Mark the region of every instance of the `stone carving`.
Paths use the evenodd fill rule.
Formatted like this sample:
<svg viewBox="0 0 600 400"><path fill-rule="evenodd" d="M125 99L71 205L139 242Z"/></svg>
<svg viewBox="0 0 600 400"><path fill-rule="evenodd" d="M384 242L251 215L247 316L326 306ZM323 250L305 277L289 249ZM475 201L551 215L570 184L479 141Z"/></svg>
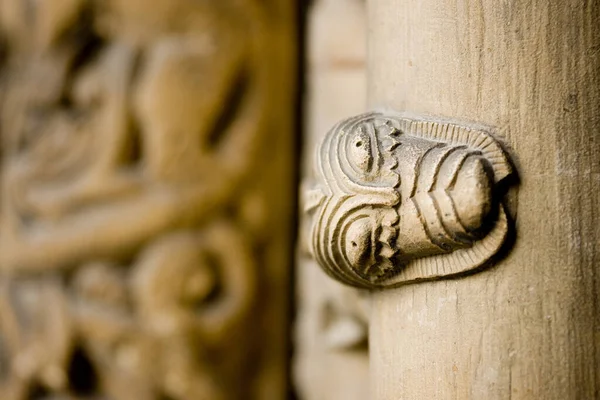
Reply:
<svg viewBox="0 0 600 400"><path fill-rule="evenodd" d="M374 112L353 117L341 122L330 131L319 148L317 156L317 183L307 195L307 209L314 214L311 247L316 260L330 276L348 285L366 288L391 287L414 281L455 275L480 267L501 248L508 231L508 224L499 183L512 173L511 165L499 142L486 131L443 121L436 122L412 118L399 114Z"/></svg>
<svg viewBox="0 0 600 400"><path fill-rule="evenodd" d="M32 3L26 0L0 1L0 42L6 46L5 64L1 67L2 192L0 222L0 398L8 400L54 398L159 399L208 399L269 398L269 393L280 393L285 384L278 369L285 353L283 331L286 302L282 300L288 249L285 244L290 202L285 188L289 157L272 157L268 167L263 152L288 152L292 98L283 93L283 81L292 85L289 61L293 52L278 35L292 35L291 18L279 5L270 10L251 1L170 1L112 0L100 3L87 0L54 0ZM266 11L283 14L286 29L273 33ZM265 340L275 343L261 353L259 342ZM261 302L256 295L258 288L272 303ZM277 197L270 194L273 186L279 189Z"/></svg>

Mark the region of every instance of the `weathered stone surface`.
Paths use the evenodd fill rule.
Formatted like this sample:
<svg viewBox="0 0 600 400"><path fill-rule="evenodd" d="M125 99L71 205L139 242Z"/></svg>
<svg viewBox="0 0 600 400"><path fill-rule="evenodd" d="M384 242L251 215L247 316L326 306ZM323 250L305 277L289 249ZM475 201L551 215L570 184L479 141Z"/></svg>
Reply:
<svg viewBox="0 0 600 400"><path fill-rule="evenodd" d="M370 329L371 376L374 400L407 399L486 399L490 400L527 399L598 399L600 384L600 219L600 51L600 10L599 1L566 1L375 0L369 2L369 109L391 109L491 125L514 158L520 181L508 198L509 208L516 209L514 245L494 267L453 280L437 280L373 293Z"/></svg>
<svg viewBox="0 0 600 400"><path fill-rule="evenodd" d="M369 289L393 287L412 282L455 276L484 266L501 249L509 230L507 218L502 202L504 189L499 188L513 172L505 152L498 141L483 129L430 118L416 118L390 112L372 112L345 119L331 129L320 144L315 165L317 180L306 195L310 200L305 209L314 216L310 242L311 253L330 276L348 285Z"/></svg>
<svg viewBox="0 0 600 400"><path fill-rule="evenodd" d="M308 214L301 212L300 217L299 251L297 257L297 313L295 329L295 349L294 368L295 382L300 398L307 400L327 400L331 399L362 400L368 398L369 381L368 364L368 317L369 299L362 293L344 286L328 278L308 253L308 244L305 239L309 236L311 219ZM361 0L317 0L308 11L307 44L307 62L306 130L303 135L304 149L302 159L303 188L311 185L314 179L313 164L316 147L330 127L337 121L346 116L364 111L366 95L366 32L365 3ZM302 209L310 202L311 198L303 198Z"/></svg>

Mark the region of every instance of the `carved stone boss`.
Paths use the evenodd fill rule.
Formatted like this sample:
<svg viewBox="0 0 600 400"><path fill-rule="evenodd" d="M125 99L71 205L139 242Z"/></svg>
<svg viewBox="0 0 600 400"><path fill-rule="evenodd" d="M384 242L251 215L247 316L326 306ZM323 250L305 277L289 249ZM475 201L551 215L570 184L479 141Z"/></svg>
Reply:
<svg viewBox="0 0 600 400"><path fill-rule="evenodd" d="M318 150L316 161L317 182L307 194L306 209L313 214L313 226L310 241L311 251L322 268L333 278L347 285L371 289L397 286L414 281L446 277L463 273L485 265L501 248L507 236L509 226L499 183L512 173L512 167L506 154L497 140L484 130L443 121L417 119L398 114L373 112L349 118L339 123L327 134Z"/></svg>

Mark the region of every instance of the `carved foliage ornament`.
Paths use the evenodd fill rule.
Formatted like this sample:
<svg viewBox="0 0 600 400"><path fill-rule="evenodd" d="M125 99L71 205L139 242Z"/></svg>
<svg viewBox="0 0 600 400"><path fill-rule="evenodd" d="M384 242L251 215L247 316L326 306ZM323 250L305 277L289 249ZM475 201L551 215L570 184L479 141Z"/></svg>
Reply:
<svg viewBox="0 0 600 400"><path fill-rule="evenodd" d="M283 2L158 0L50 0L33 3L27 0L0 0L0 45L7 45L0 59L0 141L2 149L0 191L0 400L76 399L139 400L186 400L265 399L285 390L279 367L285 348L278 323L284 323L285 302L271 300L283 297L286 255L287 210L284 186L289 157L270 158L267 166L265 152L284 155L287 149L291 104L286 78L293 63L291 8Z"/></svg>
<svg viewBox="0 0 600 400"><path fill-rule="evenodd" d="M459 274L481 266L499 251L507 235L508 229L507 215L500 199L498 183L512 173L511 165L499 142L486 131L445 122L434 122L407 117L403 115L373 112L346 119L335 126L326 136L318 150L316 165L317 184L307 193L306 208L314 215L310 250L322 268L333 278L348 285L365 288L392 287L418 280L431 279Z"/></svg>

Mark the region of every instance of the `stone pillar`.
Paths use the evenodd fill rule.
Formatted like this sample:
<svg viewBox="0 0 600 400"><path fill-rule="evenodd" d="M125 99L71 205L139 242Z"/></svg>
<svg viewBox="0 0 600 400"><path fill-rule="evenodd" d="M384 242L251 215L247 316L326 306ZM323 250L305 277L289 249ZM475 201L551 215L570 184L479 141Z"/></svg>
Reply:
<svg viewBox="0 0 600 400"><path fill-rule="evenodd" d="M163 400L283 399L287 392L289 275L293 210L293 151L296 47L294 6L291 1L86 0L1 0L0 5L0 127L2 148L0 222L0 397L4 400L72 399Z"/></svg>
<svg viewBox="0 0 600 400"><path fill-rule="evenodd" d="M368 86L370 108L381 108L462 120L490 126L512 156L519 179L507 202L515 227L512 240L489 269L457 278L412 284L373 293L370 332L372 400L419 399L593 399L600 393L600 79L600 7L599 1L562 1L372 0L368 4L369 33Z"/></svg>
<svg viewBox="0 0 600 400"><path fill-rule="evenodd" d="M295 329L295 343L294 376L300 398L306 400L342 399L349 400L363 400L367 398L369 389L367 296L328 279L308 253L306 240L310 227L310 218L303 211L300 216L301 230L297 264L297 315ZM307 11L307 64L306 77L307 95L305 101L306 128L303 134L302 176L303 184L308 186L314 178L313 167L315 148L331 125L345 116L361 112L366 103L366 6L363 0L316 0Z"/></svg>

